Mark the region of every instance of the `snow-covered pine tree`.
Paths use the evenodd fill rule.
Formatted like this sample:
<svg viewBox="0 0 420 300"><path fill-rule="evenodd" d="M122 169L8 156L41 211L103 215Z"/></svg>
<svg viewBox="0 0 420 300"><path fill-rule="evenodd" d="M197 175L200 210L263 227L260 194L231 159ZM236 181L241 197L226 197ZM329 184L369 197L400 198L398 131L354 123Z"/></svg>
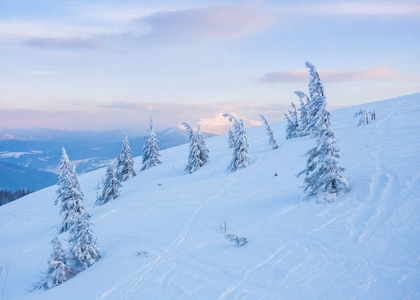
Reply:
<svg viewBox="0 0 420 300"><path fill-rule="evenodd" d="M156 138L153 121L151 117L150 118L150 125L147 138L143 146L142 153L142 161L143 165L141 169L141 171L143 171L147 169L155 166L162 163L159 159L160 154L159 153L159 148L157 144L158 140Z"/></svg>
<svg viewBox="0 0 420 300"><path fill-rule="evenodd" d="M100 257L100 252L96 240L94 240L91 228L90 217L89 213L86 210L77 215L77 219L75 221L70 230L69 240L70 248L70 253L73 261L76 268L86 269L95 263Z"/></svg>
<svg viewBox="0 0 420 300"><path fill-rule="evenodd" d="M312 125L311 136L316 138L317 142L316 146L308 151L305 155L308 157L306 169L297 175L305 174L304 185L304 200L312 196L316 196L321 192L325 194L325 201L334 201L341 190L349 191L349 185L342 173L345 169L338 165L338 160L341 154L336 144L336 138L330 122L330 114L326 108L327 103L325 99L324 88L321 82L318 74L312 64L306 62L306 66L310 69L311 79L309 88L314 98L311 98ZM319 107L314 107L316 103Z"/></svg>
<svg viewBox="0 0 420 300"><path fill-rule="evenodd" d="M269 137L269 143L273 150L278 148L278 146L273 133L270 126L267 121L263 115L260 115L260 117L263 123L265 124L268 137Z"/></svg>
<svg viewBox="0 0 420 300"><path fill-rule="evenodd" d="M51 289L51 288L59 285L69 279L70 277L75 275L75 271L71 267L67 265L67 254L63 249L60 241L56 233L51 243L53 250L50 258L48 261L48 271L34 287L34 289Z"/></svg>
<svg viewBox="0 0 420 300"><path fill-rule="evenodd" d="M235 135L235 139L234 143L232 160L230 165L228 168L231 172L235 171L239 169L247 167L249 165L248 144L243 122L242 119L238 120L231 115L227 113L223 114L229 121L234 123Z"/></svg>
<svg viewBox="0 0 420 300"><path fill-rule="evenodd" d="M229 126L228 140L229 148L233 148L234 146L235 136L231 126Z"/></svg>
<svg viewBox="0 0 420 300"><path fill-rule="evenodd" d="M200 125L198 125L197 134L198 145L200 153L200 159L202 160L203 164L207 163L209 159L209 151L206 146L205 143L201 130Z"/></svg>
<svg viewBox="0 0 420 300"><path fill-rule="evenodd" d="M135 176L136 176L136 174L134 170L134 162L132 158L132 153L131 148L130 148L128 139L127 134L124 134L124 139L122 144L122 148L117 160L116 176L119 181L123 182Z"/></svg>
<svg viewBox="0 0 420 300"><path fill-rule="evenodd" d="M60 203L60 213L62 217L62 222L60 227L59 232L60 233L64 232L70 229L73 224L77 214L84 211L83 200L83 194L81 191L74 165L71 164L63 146L62 151L62 157L60 161L60 170L59 181L58 183L59 187L57 191L57 197L54 204Z"/></svg>
<svg viewBox="0 0 420 300"><path fill-rule="evenodd" d="M289 114L292 115L292 113L289 109L288 113L286 112L284 112L284 116L287 122L286 129L286 134L285 138L288 139L295 138L299 136L298 134L298 130L296 122L293 121L289 115Z"/></svg>
<svg viewBox="0 0 420 300"><path fill-rule="evenodd" d="M108 167L106 173L102 191L101 195L97 198L96 203L98 205L102 205L113 199L115 199L120 196L119 190L122 186L120 182L117 178L115 172L115 168L113 163L111 163Z"/></svg>
<svg viewBox="0 0 420 300"><path fill-rule="evenodd" d="M358 126L367 125L369 124L369 113L365 110L361 109L354 114L354 118L360 117L358 124Z"/></svg>
<svg viewBox="0 0 420 300"><path fill-rule="evenodd" d="M200 151L198 138L198 134L194 133L194 132L190 125L184 122L182 124L186 129L189 134L190 144L189 149L189 153L188 162L186 168L184 169L190 173L190 174L194 172L200 168L204 163L201 159L200 156Z"/></svg>
<svg viewBox="0 0 420 300"><path fill-rule="evenodd" d="M67 196L67 192L69 187L69 182L72 175L72 166L69 160L69 158L64 147L62 147L62 155L59 164L59 180L57 184L58 188L56 192L57 196L55 199L54 203L56 206L59 202L60 204L64 202Z"/></svg>
<svg viewBox="0 0 420 300"><path fill-rule="evenodd" d="M295 138L300 136L299 127L298 117L297 113L297 109L294 103L292 101L291 103L293 110L288 110L288 114L286 111L284 114L285 118L287 122L286 131L286 139Z"/></svg>
<svg viewBox="0 0 420 300"><path fill-rule="evenodd" d="M309 122L307 110L310 101L306 94L300 91L295 91L295 93L299 98L300 104L300 108L297 110L300 111L300 115L299 120L300 118L299 126L299 130L300 136L304 136L308 135L306 128L307 128Z"/></svg>
<svg viewBox="0 0 420 300"><path fill-rule="evenodd" d="M318 73L315 67L310 63L306 61L306 65L309 69L310 76L309 89L310 99L307 110L308 120L308 124L306 128L306 132L312 136L317 136L318 129L317 131L320 116L322 116L324 111L327 104L325 97L324 88Z"/></svg>

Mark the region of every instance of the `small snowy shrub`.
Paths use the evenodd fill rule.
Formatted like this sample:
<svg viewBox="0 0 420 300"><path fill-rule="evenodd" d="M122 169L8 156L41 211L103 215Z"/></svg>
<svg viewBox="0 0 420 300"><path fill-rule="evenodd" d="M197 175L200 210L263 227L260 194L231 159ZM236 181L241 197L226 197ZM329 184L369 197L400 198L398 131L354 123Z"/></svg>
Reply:
<svg viewBox="0 0 420 300"><path fill-rule="evenodd" d="M143 256L148 257L149 256L148 252L144 251L138 251L136 254L136 256Z"/></svg>
<svg viewBox="0 0 420 300"><path fill-rule="evenodd" d="M226 233L227 231L227 221L225 220L223 220L223 224L219 224L219 226L220 227L216 228L217 233L224 234L225 238L236 245L238 247L246 245L247 243L248 242L246 237L239 237L232 233Z"/></svg>
<svg viewBox="0 0 420 300"><path fill-rule="evenodd" d="M234 234L225 234L226 239L233 243L238 247L243 246L247 244L247 238L245 237L239 237Z"/></svg>
<svg viewBox="0 0 420 300"><path fill-rule="evenodd" d="M216 229L217 232L223 234L225 234L227 231L227 221L225 220L223 220L223 224L219 224L219 227L217 228Z"/></svg>

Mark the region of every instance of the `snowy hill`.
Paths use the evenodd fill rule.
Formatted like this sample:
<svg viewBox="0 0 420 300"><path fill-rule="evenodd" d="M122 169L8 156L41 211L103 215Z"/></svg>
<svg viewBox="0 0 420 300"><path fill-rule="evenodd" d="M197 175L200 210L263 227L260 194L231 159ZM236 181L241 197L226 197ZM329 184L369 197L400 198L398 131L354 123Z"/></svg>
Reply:
<svg viewBox="0 0 420 300"><path fill-rule="evenodd" d="M106 170L102 169L79 176L87 210L92 214L93 229L103 256L96 264L65 283L48 291L26 292L30 285L38 280L41 271L46 271L53 231L60 223L58 208L53 205L55 186L39 191L0 208L0 299L420 299L420 93L384 101L333 111L332 124L338 140L337 144L343 153L340 164L347 169L344 173L352 189L332 204L317 204L313 201L302 202L301 179L294 176L305 167L305 153L315 142L307 137L284 140L285 122L271 125L280 148L271 151L264 127L247 129L251 165L232 174L225 171L232 155L224 135L205 140L210 151L210 162L191 176L184 171L188 153L188 144L161 151L163 164L139 173L136 177L124 183L121 197L100 207L94 207L96 184ZM236 248L214 229L226 219L229 232L248 237L247 246ZM377 120L366 126L358 127L353 115L359 107L376 110ZM136 172L140 167L140 159L136 157ZM136 256L137 251L146 251L147 255ZM61 234L62 242L68 236Z"/></svg>

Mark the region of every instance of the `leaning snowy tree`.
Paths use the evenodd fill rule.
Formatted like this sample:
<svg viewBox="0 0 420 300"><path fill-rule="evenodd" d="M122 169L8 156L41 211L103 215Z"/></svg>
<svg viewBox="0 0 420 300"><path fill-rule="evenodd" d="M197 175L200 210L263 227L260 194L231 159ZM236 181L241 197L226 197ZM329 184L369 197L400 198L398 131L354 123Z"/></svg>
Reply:
<svg viewBox="0 0 420 300"><path fill-rule="evenodd" d="M304 136L308 135L306 128L307 128L309 122L307 109L310 101L307 95L304 93L300 91L295 91L295 93L299 98L300 104L300 108L297 110L300 112L299 121L300 119L299 126L299 130L300 136Z"/></svg>
<svg viewBox="0 0 420 300"><path fill-rule="evenodd" d="M311 63L307 62L306 65L309 69L310 77L309 90L310 100L307 109L308 120L308 124L306 127L306 132L311 135L317 135L318 120L317 117L318 115L322 114L322 108L326 105L324 92L324 88L318 73L315 67Z"/></svg>
<svg viewBox="0 0 420 300"><path fill-rule="evenodd" d="M67 265L67 253L63 250L62 245L56 233L51 243L53 250L50 258L48 261L48 271L34 287L34 289L50 289L61 284L70 278L70 277L75 275L75 271L71 267Z"/></svg>
<svg viewBox="0 0 420 300"><path fill-rule="evenodd" d="M150 118L150 125L147 138L143 146L142 153L142 161L143 165L141 169L141 171L143 171L147 169L155 166L162 163L159 159L160 154L159 153L159 148L157 144L158 140L157 141L153 123L153 121L151 117Z"/></svg>
<svg viewBox="0 0 420 300"><path fill-rule="evenodd" d="M134 170L134 161L133 161L131 148L130 148L128 139L127 134L124 134L124 138L121 151L118 157L117 162L116 175L117 179L121 182L123 182L135 176L136 176L136 174Z"/></svg>
<svg viewBox="0 0 420 300"><path fill-rule="evenodd" d="M199 145L198 136L193 130L190 125L184 122L182 124L186 129L189 134L190 144L189 149L189 153L188 162L186 168L184 169L190 173L190 174L194 172L200 168L204 163L200 157L200 150Z"/></svg>
<svg viewBox="0 0 420 300"><path fill-rule="evenodd" d="M209 159L209 151L206 146L205 143L201 130L200 125L198 125L198 128L196 133L198 142L198 146L200 153L200 159L202 160L203 164L207 163Z"/></svg>
<svg viewBox="0 0 420 300"><path fill-rule="evenodd" d="M63 146L62 151L62 156L59 165L60 171L57 194L57 198L55 200L55 205L60 204L60 213L62 217L62 221L59 233L65 232L70 229L74 222L77 214L78 214L84 210L83 203L83 194L81 191L74 165L71 164Z"/></svg>
<svg viewBox="0 0 420 300"><path fill-rule="evenodd" d="M358 124L358 126L367 125L369 124L369 113L365 110L361 109L354 114L354 118L360 117Z"/></svg>
<svg viewBox="0 0 420 300"><path fill-rule="evenodd" d="M278 148L278 146L273 133L270 126L267 121L263 115L260 115L260 117L263 123L265 124L268 137L269 137L269 143L273 150Z"/></svg>
<svg viewBox="0 0 420 300"><path fill-rule="evenodd" d="M339 166L338 161L341 154L336 144L336 138L330 122L330 114L326 108L327 104L323 86L318 74L314 66L307 62L306 65L310 71L310 79L309 88L311 95L310 108L311 106L311 136L317 139L317 145L305 154L308 157L306 169L300 172L298 176L305 174L303 201L312 196L316 196L320 193L324 193L324 197L325 201L334 201L341 190L349 191L349 185L342 173L345 169Z"/></svg>
<svg viewBox="0 0 420 300"><path fill-rule="evenodd" d="M120 196L119 190L122 186L120 182L117 178L115 172L115 168L113 163L111 163L108 167L106 173L105 179L101 195L97 198L96 203L98 205L102 205L113 199L115 199Z"/></svg>
<svg viewBox="0 0 420 300"><path fill-rule="evenodd" d="M227 113L222 115L230 121L234 123L235 135L235 139L234 143L232 160L230 165L228 168L231 172L235 171L239 169L247 167L249 164L248 148L249 146L247 140L246 134L242 119L238 120L231 115Z"/></svg>
<svg viewBox="0 0 420 300"><path fill-rule="evenodd" d="M100 257L100 252L96 240L94 240L91 228L90 217L89 213L86 211L82 211L84 212L80 213L72 226L70 230L69 240L70 248L70 253L73 261L76 268L86 269L95 263Z"/></svg>

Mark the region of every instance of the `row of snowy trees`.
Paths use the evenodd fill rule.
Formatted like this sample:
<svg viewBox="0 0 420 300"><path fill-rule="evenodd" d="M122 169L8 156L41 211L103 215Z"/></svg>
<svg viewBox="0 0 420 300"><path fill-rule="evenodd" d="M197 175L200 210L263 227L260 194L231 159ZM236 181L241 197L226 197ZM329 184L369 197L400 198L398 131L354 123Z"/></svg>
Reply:
<svg viewBox="0 0 420 300"><path fill-rule="evenodd" d="M348 190L348 184L342 175L343 168L338 166L338 160L340 152L336 145L335 135L330 125L330 114L326 109L326 103L323 86L318 73L312 64L306 63L310 72L309 97L299 90L294 93L299 97L300 105L299 110L292 101L292 109L284 114L287 121L286 139L300 137L309 135L317 140L317 146L306 153L308 157L307 168L297 175L306 174L304 185L304 199L317 194L320 190L332 195L327 198L334 198L343 187ZM97 204L101 205L119 196L119 190L122 182L136 175L133 166L132 153L125 134L122 150L118 158L117 167L109 166L103 186L102 194L98 198ZM227 113L223 116L233 123L233 128L229 126L229 133L228 137L229 147L233 149L232 158L228 168L230 172L249 166L248 144L243 121ZM186 123L182 123L189 134L190 143L188 161L185 169L189 173L193 173L205 164L209 160L208 152L200 128L196 132ZM150 125L147 138L142 149L142 171L162 163L159 159L160 155L152 118L150 118ZM270 126L264 116L260 115L262 121L266 127L269 143L272 148L277 150L278 146Z"/></svg>
<svg viewBox="0 0 420 300"><path fill-rule="evenodd" d="M60 170L57 194L54 204L59 206L62 219L58 233L69 231L69 250L65 251L56 232L56 234L51 242L53 249L50 259L48 261L48 269L41 279L34 287L36 289L49 289L62 283L74 276L80 271L89 267L95 263L101 257L97 241L93 238L93 234L91 228L90 215L86 210L83 203L83 194L80 187L75 169L75 165L71 163L64 148L62 148L62 156L59 165ZM118 157L116 167L113 162L108 166L103 184L102 191L97 197L96 202L97 205L102 205L113 199L119 197L119 190L122 186L121 182L123 182L135 176L134 163L127 135L125 133L122 145L122 149ZM152 120L150 117L150 127L148 131L148 136L143 148L143 164L142 171L161 163L159 157L157 142Z"/></svg>
<svg viewBox="0 0 420 300"><path fill-rule="evenodd" d="M64 250L57 234L56 233L52 242L53 250L50 258L48 262L48 269L44 276L41 277L41 281L35 285L35 289L49 289L62 283L82 270L88 268L101 258L98 245L91 229L90 215L84 207L83 196L77 177L74 164L71 163L64 148L62 148L62 156L59 165L60 170L57 194L54 204L59 206L62 219L59 229L59 233L69 231L69 251Z"/></svg>
<svg viewBox="0 0 420 300"><path fill-rule="evenodd" d="M102 183L97 187L103 191L98 191L96 202L97 205L101 205L105 204L111 200L118 198L120 195L120 190L122 187L122 183L127 180L136 176L136 173L134 169L134 161L132 157L132 151L129 145L127 134L124 134L121 151L117 159L116 167L113 161L108 167ZM152 118L150 118L148 133L142 148L142 164L141 172L147 169L162 163L159 159L159 148L158 146Z"/></svg>

